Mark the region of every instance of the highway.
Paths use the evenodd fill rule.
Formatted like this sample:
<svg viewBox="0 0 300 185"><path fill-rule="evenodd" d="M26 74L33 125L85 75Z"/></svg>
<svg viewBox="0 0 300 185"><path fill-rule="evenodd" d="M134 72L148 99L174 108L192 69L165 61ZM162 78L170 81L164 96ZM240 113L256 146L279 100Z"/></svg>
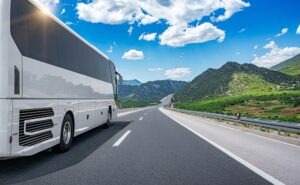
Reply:
<svg viewBox="0 0 300 185"><path fill-rule="evenodd" d="M212 121L181 114L166 110L159 106L125 114L114 121L109 129L97 128L76 138L72 147L67 153L59 154L50 151L46 151L31 157L0 161L0 184L53 185L80 185L93 184L116 185L122 184L129 185L152 185L187 184L191 185L228 184L258 185L263 184L300 184L300 178L298 174L300 157L300 147L283 143L245 133L222 126L216 126ZM212 129L216 130L215 135ZM269 148L273 149L267 152ZM224 139L219 139L224 136Z"/></svg>

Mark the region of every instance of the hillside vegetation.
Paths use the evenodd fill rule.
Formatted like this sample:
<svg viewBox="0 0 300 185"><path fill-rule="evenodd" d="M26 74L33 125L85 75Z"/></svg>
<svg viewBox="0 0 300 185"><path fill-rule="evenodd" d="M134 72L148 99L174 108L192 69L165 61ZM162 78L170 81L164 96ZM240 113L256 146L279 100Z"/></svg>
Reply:
<svg viewBox="0 0 300 185"><path fill-rule="evenodd" d="M184 87L184 86L188 83L183 81L165 80L160 80L158 81L152 81L145 83L142 84L138 86L125 85L121 85L119 88L119 98L122 100L128 100L143 101L147 100L158 101L170 94L172 94Z"/></svg>
<svg viewBox="0 0 300 185"><path fill-rule="evenodd" d="M230 89L230 84L234 83L236 75L241 74L255 75L264 81L263 83L267 83L280 86L290 87L295 83L295 79L285 74L275 71L269 70L265 68L260 68L254 65L250 64L245 64L241 65L235 62L228 62L219 69L209 69L198 76L194 80L179 91L174 95L176 101L183 102L193 101L201 99L216 97L220 97L230 95L230 91L240 91L239 88L246 88L242 86L245 82L243 81L239 81L243 83L237 83L235 88ZM251 79L251 76L245 78Z"/></svg>
<svg viewBox="0 0 300 185"><path fill-rule="evenodd" d="M241 73L235 73L232 75L232 79L229 83L228 91L226 93L231 96L243 95L254 94L264 94L268 92L271 92L275 90L279 87L274 84L267 81L262 78L258 75L253 74Z"/></svg>
<svg viewBox="0 0 300 185"><path fill-rule="evenodd" d="M175 107L181 109L194 110L204 112L210 112L223 114L234 115L240 112L242 116L267 119L295 122L300 123L300 91L283 91L279 92L270 94L250 95L244 95L227 97L223 97L201 100L193 102L183 103L177 103Z"/></svg>
<svg viewBox="0 0 300 185"><path fill-rule="evenodd" d="M184 109L233 115L240 113L244 116L251 117L296 122L300 122L300 96L299 81L292 77L276 71L272 71L264 68L260 68L251 64L245 64L241 65L230 61L219 69L210 69L200 75L184 88L174 95L176 102L175 107Z"/></svg>
<svg viewBox="0 0 300 185"><path fill-rule="evenodd" d="M296 77L300 77L300 54L296 56L279 64L272 67L271 70L277 71Z"/></svg>

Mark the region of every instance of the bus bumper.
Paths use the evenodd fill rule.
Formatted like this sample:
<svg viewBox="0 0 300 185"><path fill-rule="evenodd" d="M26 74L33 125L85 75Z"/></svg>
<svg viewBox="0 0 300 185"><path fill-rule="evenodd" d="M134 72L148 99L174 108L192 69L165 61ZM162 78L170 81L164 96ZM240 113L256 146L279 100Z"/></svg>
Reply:
<svg viewBox="0 0 300 185"><path fill-rule="evenodd" d="M12 115L12 100L5 99L1 99L3 100L0 100L0 159L2 158L6 158L11 156L11 143Z"/></svg>

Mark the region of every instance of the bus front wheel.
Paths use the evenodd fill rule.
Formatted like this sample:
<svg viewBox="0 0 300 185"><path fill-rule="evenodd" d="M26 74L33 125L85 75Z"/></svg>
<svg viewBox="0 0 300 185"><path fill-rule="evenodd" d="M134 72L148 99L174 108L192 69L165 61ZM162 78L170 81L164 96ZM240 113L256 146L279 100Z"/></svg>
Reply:
<svg viewBox="0 0 300 185"><path fill-rule="evenodd" d="M74 125L73 120L70 114L68 114L64 117L61 129L60 142L57 148L59 152L65 152L69 150L72 144L73 139L74 135Z"/></svg>

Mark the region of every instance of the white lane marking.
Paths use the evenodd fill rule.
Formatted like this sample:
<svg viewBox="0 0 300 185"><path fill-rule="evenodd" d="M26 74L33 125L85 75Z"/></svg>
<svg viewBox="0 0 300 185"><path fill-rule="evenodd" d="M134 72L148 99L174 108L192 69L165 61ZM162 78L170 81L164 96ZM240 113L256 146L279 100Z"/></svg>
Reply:
<svg viewBox="0 0 300 185"><path fill-rule="evenodd" d="M220 127L222 127L226 129L230 129L241 133L246 133L246 134L262 138L268 140L283 144L287 145L291 147L295 147L299 149L300 149L300 146L282 141L271 138L270 138L252 133L246 130L247 131L242 130L242 128L238 129L240 128L232 128L228 125L220 125L224 123L217 123L213 122L213 120L211 121L208 119L187 114L184 115L187 116L188 116L194 119L202 119L200 120L206 121L206 123ZM174 112L172 113L177 113L177 112L172 111ZM183 113L178 113L180 114L185 114Z"/></svg>
<svg viewBox="0 0 300 185"><path fill-rule="evenodd" d="M287 145L292 147L296 147L296 148L300 149L300 146L294 144L283 142L285 141L282 141L274 139L259 135L249 132L244 132L247 134L258 137L268 140L276 142Z"/></svg>
<svg viewBox="0 0 300 185"><path fill-rule="evenodd" d="M131 130L128 130L127 132L122 135L122 137L118 138L120 139L116 141L113 145L113 147L118 147L125 139L131 132Z"/></svg>
<svg viewBox="0 0 300 185"><path fill-rule="evenodd" d="M143 117L140 117L139 119L140 121L143 120Z"/></svg>
<svg viewBox="0 0 300 185"><path fill-rule="evenodd" d="M133 113L139 112L150 108L143 108L145 109L140 109L126 112L122 112L117 114L118 117L122 117Z"/></svg>
<svg viewBox="0 0 300 185"><path fill-rule="evenodd" d="M270 175L248 162L231 152L220 145L214 142L202 135L198 133L194 130L188 127L181 122L172 117L167 114L163 108L158 109L167 116L172 119L179 124L190 131L204 140L232 158L240 163L254 172L271 183L277 185L283 185L285 184L274 177Z"/></svg>

